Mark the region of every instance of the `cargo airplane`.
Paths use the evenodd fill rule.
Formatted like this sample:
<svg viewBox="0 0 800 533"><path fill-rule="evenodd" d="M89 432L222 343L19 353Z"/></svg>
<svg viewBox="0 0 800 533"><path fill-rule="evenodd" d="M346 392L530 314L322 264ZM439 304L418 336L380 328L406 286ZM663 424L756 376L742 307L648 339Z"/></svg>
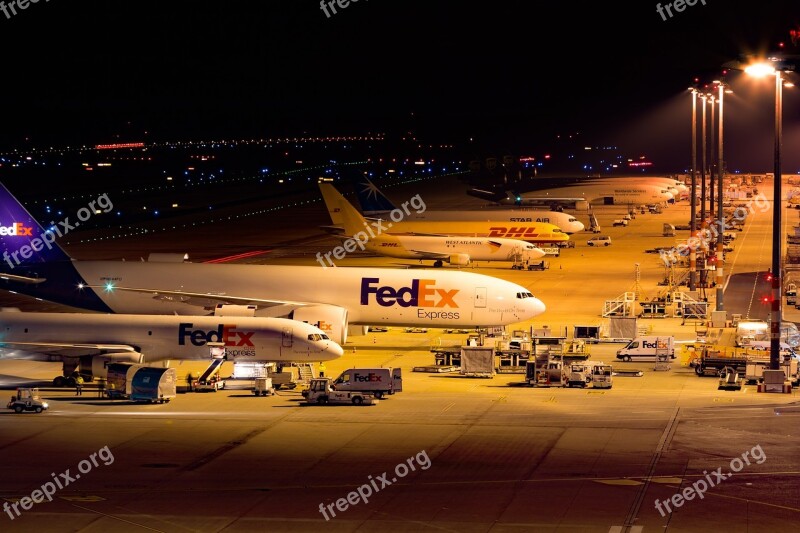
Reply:
<svg viewBox="0 0 800 533"><path fill-rule="evenodd" d="M444 261L457 266L465 266L474 261L516 261L524 263L543 257L545 252L531 244L521 240L492 237L471 237L467 236L455 237L436 235L417 235L399 234L392 232L381 232L371 237L366 229L370 225L353 206L333 187L323 182L320 187L327 207L333 221L341 220L344 231L343 238L355 239L359 247L383 256L405 259L434 260L434 267L441 267ZM325 266L323 259L318 253L318 260Z"/></svg>
<svg viewBox="0 0 800 533"><path fill-rule="evenodd" d="M499 326L529 320L545 311L545 305L522 286L492 277L468 272L367 268L321 268L317 266L284 266L136 261L80 261L71 259L57 244L55 230L45 231L12 195L0 184L0 226L24 227L20 232L0 232L0 246L7 257L23 258L19 264L9 259L0 262L0 288L73 307L107 313L200 315L212 314L219 305L254 306L254 315L287 318L316 325L339 344L346 343L348 324L367 325L453 327Z"/></svg>
<svg viewBox="0 0 800 533"><path fill-rule="evenodd" d="M462 220L440 221L406 220L404 211L400 210L401 216L397 217L390 216L391 221L381 219L381 227L391 228L391 234L461 237L478 237L519 239L531 243L552 243L565 242L569 240L569 236L556 226L550 223L525 221L519 222L466 221ZM341 208L334 207L331 217L335 226L341 225L343 221L337 210ZM331 184L322 182L320 186L324 196L326 189L339 194Z"/></svg>
<svg viewBox="0 0 800 533"><path fill-rule="evenodd" d="M494 190L470 189L467 194L503 205L582 205L602 200L603 204L627 205L638 205L669 202L675 198L669 190L669 185L657 182L648 183L646 178L630 178L602 177L600 178L539 178L525 182L524 186L535 188L518 194L507 190L500 191Z"/></svg>
<svg viewBox="0 0 800 533"><path fill-rule="evenodd" d="M560 228L567 235L584 231L585 227L576 217L568 213L556 211L535 210L493 209L459 210L437 211L426 210L419 212L411 211L404 219L411 221L479 221L503 223L534 222L541 222L553 224ZM364 178L355 184L356 192L364 217L386 219L392 211L398 208L369 179Z"/></svg>
<svg viewBox="0 0 800 533"><path fill-rule="evenodd" d="M315 362L332 360L342 356L344 350L317 327L293 320L279 318L236 316L195 316L76 313L37 313L6 310L0 312L0 329L3 333L0 342L0 357L53 361L61 359L64 373L53 380L54 386L63 386L76 368L86 375L105 377L105 369L109 363L120 362L145 364L166 363L170 360L213 361L213 357L236 362Z"/></svg>

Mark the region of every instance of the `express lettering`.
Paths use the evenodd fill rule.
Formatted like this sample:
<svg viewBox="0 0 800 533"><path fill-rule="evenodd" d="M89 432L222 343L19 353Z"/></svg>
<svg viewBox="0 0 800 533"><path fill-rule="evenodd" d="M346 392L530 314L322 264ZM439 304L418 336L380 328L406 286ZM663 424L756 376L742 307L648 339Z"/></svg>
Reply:
<svg viewBox="0 0 800 533"><path fill-rule="evenodd" d="M210 342L222 342L224 346L247 346L254 347L253 343L251 339L255 332L235 331L236 325L226 325L220 324L216 330L206 331L200 329L192 330L193 323L181 323L179 326L179 334L178 345L186 345L186 337L189 337L191 344L195 346L203 346Z"/></svg>
<svg viewBox="0 0 800 533"><path fill-rule="evenodd" d="M360 304L369 306L370 294L374 294L378 305L385 307L390 307L396 304L402 307L446 307L459 308L453 299L459 291L458 289L448 290L434 287L436 281L428 279L413 279L410 287L402 287L398 289L390 286L379 286L380 278L362 278Z"/></svg>

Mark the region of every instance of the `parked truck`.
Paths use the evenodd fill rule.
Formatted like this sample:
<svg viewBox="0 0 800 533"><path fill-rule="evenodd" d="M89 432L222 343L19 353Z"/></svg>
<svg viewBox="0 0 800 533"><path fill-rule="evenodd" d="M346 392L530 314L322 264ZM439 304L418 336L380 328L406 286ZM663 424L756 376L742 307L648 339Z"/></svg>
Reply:
<svg viewBox="0 0 800 533"><path fill-rule="evenodd" d="M309 388L305 390L301 393L307 403L320 405L335 404L370 405L375 404L374 395L366 392L358 391L341 391L333 389L333 384L331 378L315 378L311 380Z"/></svg>
<svg viewBox="0 0 800 533"><path fill-rule="evenodd" d="M337 391L357 391L371 393L379 399L388 394L389 395L402 391L402 377L400 368L352 368L346 370L340 374L333 383L333 388Z"/></svg>
<svg viewBox="0 0 800 533"><path fill-rule="evenodd" d="M639 336L630 341L628 345L617 351L616 358L626 361L630 361L635 358L656 358L660 355L665 354L671 359L675 359L674 346L674 336Z"/></svg>

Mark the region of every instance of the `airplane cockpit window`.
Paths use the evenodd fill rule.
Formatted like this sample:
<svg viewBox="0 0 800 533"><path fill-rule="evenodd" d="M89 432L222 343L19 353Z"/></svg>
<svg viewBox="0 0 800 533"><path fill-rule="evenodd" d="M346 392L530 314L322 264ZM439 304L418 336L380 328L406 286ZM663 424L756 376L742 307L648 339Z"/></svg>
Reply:
<svg viewBox="0 0 800 533"><path fill-rule="evenodd" d="M308 336L308 340L313 341L317 341L321 340L321 335L319 334L309 334Z"/></svg>
<svg viewBox="0 0 800 533"><path fill-rule="evenodd" d="M325 334L321 334L320 337L324 340L328 340L331 338Z"/></svg>

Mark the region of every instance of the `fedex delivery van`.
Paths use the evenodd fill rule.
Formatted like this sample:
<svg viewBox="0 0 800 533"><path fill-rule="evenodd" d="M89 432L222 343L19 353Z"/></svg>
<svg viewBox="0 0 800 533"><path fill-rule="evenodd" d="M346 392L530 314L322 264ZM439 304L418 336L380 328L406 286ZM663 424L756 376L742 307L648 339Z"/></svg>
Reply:
<svg viewBox="0 0 800 533"><path fill-rule="evenodd" d="M344 371L333 383L333 388L337 391L350 391L371 392L378 399L382 398L384 395L402 391L402 377L400 368L352 368Z"/></svg>
<svg viewBox="0 0 800 533"><path fill-rule="evenodd" d="M672 360L676 357L674 351L674 337L670 336L641 336L635 338L625 347L617 351L617 358L626 361L630 361L634 358L655 358L660 354L667 354Z"/></svg>

